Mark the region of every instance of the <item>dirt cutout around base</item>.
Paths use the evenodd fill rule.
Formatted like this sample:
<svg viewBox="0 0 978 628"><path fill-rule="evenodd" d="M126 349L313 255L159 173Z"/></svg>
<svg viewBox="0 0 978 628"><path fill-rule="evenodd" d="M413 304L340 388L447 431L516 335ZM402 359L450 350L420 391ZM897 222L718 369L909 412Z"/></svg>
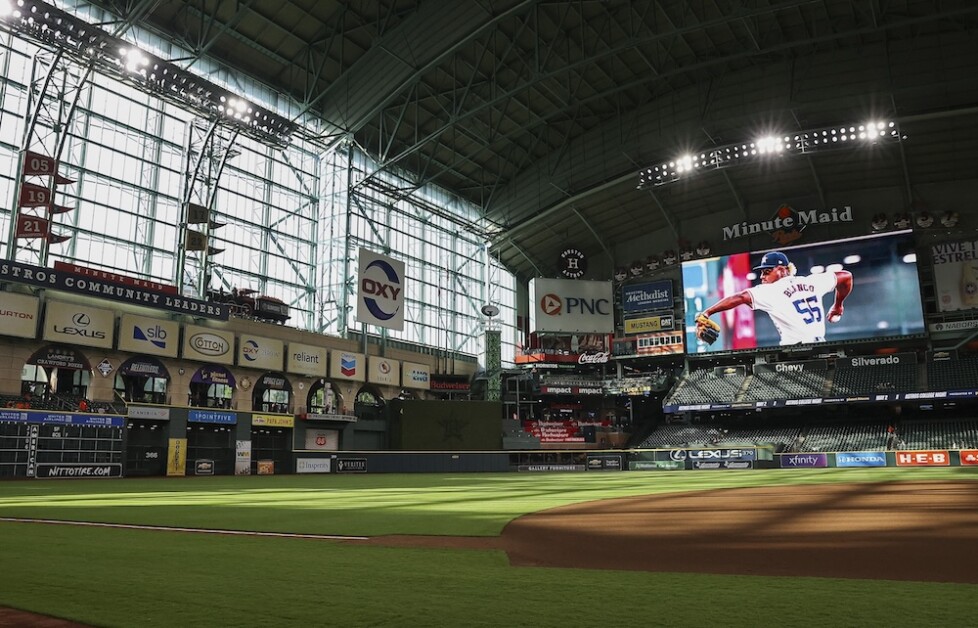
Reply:
<svg viewBox="0 0 978 628"><path fill-rule="evenodd" d="M486 549L504 550L513 566L527 566L773 576L819 577L978 583L978 573L969 557L978 554L978 482L901 482L889 483L812 485L730 489L604 500L561 507L521 517L508 524L499 538L394 536L376 537L362 543L390 546Z"/></svg>

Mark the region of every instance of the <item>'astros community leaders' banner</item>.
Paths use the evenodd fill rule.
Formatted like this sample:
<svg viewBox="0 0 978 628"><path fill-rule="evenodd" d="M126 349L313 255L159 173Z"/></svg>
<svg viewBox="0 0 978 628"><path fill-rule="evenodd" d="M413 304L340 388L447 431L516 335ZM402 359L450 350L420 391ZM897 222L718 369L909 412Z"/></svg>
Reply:
<svg viewBox="0 0 978 628"><path fill-rule="evenodd" d="M31 285L37 287L102 298L185 314L227 321L229 314L227 306L159 291L127 285L54 269L44 268L9 260L0 262L0 280Z"/></svg>

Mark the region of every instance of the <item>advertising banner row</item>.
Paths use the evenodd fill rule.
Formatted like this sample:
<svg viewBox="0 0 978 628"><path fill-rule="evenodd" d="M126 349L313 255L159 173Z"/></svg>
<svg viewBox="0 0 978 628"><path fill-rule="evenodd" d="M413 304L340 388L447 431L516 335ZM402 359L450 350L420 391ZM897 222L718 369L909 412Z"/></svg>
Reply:
<svg viewBox="0 0 978 628"><path fill-rule="evenodd" d="M774 454L774 461L761 462L766 451L751 448L735 449L716 448L712 449L687 449L657 450L629 459L628 470L688 470L751 469L760 466L786 469L799 468L812 469L816 468L925 467L978 466L978 449L949 450L945 449L896 451L803 452L786 454Z"/></svg>
<svg viewBox="0 0 978 628"><path fill-rule="evenodd" d="M765 408L798 407L803 406L831 405L847 403L870 403L908 401L917 402L970 399L978 397L978 390L974 389L963 390L896 393L859 395L858 396L771 400L743 402L664 405L662 410L666 413L675 413L692 411L751 410Z"/></svg>
<svg viewBox="0 0 978 628"><path fill-rule="evenodd" d="M922 450L886 452L882 451L856 451L821 453L814 452L785 454L779 454L779 467L784 468L868 467L884 467L888 466L907 467L943 467L952 466L955 462L962 466L978 466L978 450L966 449L961 451L943 450Z"/></svg>
<svg viewBox="0 0 978 628"><path fill-rule="evenodd" d="M313 377L325 377L427 390L430 385L430 366L299 343L286 343L282 340L247 334L239 334L216 328L124 313L117 319L113 310L48 299L45 304L40 339L61 344L119 350L145 355L188 359L203 362L285 372ZM38 297L3 292L3 303L0 307L0 335L36 339L42 310Z"/></svg>

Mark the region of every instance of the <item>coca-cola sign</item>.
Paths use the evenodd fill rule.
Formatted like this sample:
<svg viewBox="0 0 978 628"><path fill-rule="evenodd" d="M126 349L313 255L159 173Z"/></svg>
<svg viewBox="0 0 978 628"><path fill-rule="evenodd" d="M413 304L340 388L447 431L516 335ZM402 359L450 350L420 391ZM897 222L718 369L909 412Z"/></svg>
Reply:
<svg viewBox="0 0 978 628"><path fill-rule="evenodd" d="M593 353L584 353L579 355L578 364L601 364L609 362L610 358L610 352L595 352Z"/></svg>

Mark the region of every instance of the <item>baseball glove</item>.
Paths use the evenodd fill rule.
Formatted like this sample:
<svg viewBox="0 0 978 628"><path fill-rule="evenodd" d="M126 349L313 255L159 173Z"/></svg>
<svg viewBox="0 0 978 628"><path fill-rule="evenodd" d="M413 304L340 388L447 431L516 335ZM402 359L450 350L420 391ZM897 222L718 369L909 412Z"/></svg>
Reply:
<svg viewBox="0 0 978 628"><path fill-rule="evenodd" d="M706 344L711 345L719 338L720 326L703 313L698 313L695 318L696 328L696 334L698 338Z"/></svg>

